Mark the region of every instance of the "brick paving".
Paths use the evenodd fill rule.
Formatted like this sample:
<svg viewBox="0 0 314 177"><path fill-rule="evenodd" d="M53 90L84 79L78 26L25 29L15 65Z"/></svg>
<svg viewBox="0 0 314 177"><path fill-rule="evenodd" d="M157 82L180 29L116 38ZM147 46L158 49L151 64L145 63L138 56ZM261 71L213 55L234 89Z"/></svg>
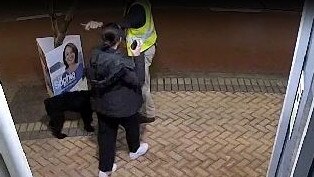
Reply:
<svg viewBox="0 0 314 177"><path fill-rule="evenodd" d="M113 174L114 177L145 176L189 176L194 177L198 176L215 177L229 176L236 177L261 177L266 175L268 165L284 96L282 93L207 91L159 91L153 93L159 119L143 128L143 140L149 143L150 147L149 151L145 156L133 161L128 158L125 138L123 130L119 130L116 161L119 169ZM98 167L96 134L85 136L78 123L68 123L66 131L76 131L75 137L69 137L63 140L48 138L50 134L46 131L44 126L35 123L16 126L19 130L23 129L24 133L31 133L26 130L38 129L42 137L33 138L23 140L22 144L35 177L48 176L62 177L83 176L90 177L97 176ZM77 136L77 132L82 132L81 136Z"/></svg>
<svg viewBox="0 0 314 177"><path fill-rule="evenodd" d="M214 74L190 74L185 76L184 74L178 74L181 76L165 74L163 75L160 74L156 77L151 80L151 90L154 91L209 91L248 92L276 93L284 93L287 85L287 78L278 76L256 75L244 75L246 74L238 75L240 74L234 75L218 73Z"/></svg>
<svg viewBox="0 0 314 177"><path fill-rule="evenodd" d="M159 92L162 91L201 91L234 92L274 93L285 94L287 83L287 77L268 75L236 74L236 75L217 73L205 74L200 73L184 74L180 73L176 75L166 74L158 74L151 79L151 90ZM18 127L23 126L20 133L23 139L30 139L38 137L36 132L29 133L36 127L28 123L41 124L37 125L37 129L48 120L44 107L43 100L49 96L46 93L45 86L37 82L33 82L34 78L28 78L30 79L23 80L19 82L5 83L4 88L14 120ZM70 123L73 127L80 123L76 122ZM27 133L23 129L27 127ZM43 130L47 129L44 124ZM83 134L79 131L78 136ZM72 116L69 117L73 120Z"/></svg>

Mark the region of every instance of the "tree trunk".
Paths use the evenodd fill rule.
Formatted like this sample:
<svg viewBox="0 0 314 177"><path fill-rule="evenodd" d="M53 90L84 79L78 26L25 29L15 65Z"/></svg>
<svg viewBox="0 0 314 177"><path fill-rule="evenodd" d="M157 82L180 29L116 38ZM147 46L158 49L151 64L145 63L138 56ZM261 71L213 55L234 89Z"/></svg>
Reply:
<svg viewBox="0 0 314 177"><path fill-rule="evenodd" d="M50 14L49 12L52 27L54 40L54 46L55 48L63 44L63 41L66 35L70 24L74 17L74 12L76 8L77 4L77 0L74 0L71 6L64 16L61 17L61 25L57 16L56 11L56 1L58 0L50 0Z"/></svg>

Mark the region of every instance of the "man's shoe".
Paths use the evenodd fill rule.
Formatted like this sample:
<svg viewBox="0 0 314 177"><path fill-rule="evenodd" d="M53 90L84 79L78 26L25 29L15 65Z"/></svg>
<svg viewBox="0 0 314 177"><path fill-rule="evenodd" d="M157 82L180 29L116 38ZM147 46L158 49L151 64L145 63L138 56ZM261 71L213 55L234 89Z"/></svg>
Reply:
<svg viewBox="0 0 314 177"><path fill-rule="evenodd" d="M63 133L59 132L53 132L52 135L57 138L60 139L65 139L63 138L67 137L67 135Z"/></svg>
<svg viewBox="0 0 314 177"><path fill-rule="evenodd" d="M89 125L88 126L84 126L84 129L88 132L94 132L95 130L95 128L93 126Z"/></svg>
<svg viewBox="0 0 314 177"><path fill-rule="evenodd" d="M138 120L140 124L145 123L151 123L155 121L156 120L155 117L148 117L141 115L139 115Z"/></svg>
<svg viewBox="0 0 314 177"><path fill-rule="evenodd" d="M139 148L138 149L135 153L130 152L129 155L132 160L134 160L143 155L148 151L148 144L146 143L141 143Z"/></svg>
<svg viewBox="0 0 314 177"><path fill-rule="evenodd" d="M49 128L47 129L51 131L53 136L59 139L65 139L63 138L67 137L67 135L63 133L60 132L62 131L56 130L52 125L51 127L51 123L49 123L47 127Z"/></svg>

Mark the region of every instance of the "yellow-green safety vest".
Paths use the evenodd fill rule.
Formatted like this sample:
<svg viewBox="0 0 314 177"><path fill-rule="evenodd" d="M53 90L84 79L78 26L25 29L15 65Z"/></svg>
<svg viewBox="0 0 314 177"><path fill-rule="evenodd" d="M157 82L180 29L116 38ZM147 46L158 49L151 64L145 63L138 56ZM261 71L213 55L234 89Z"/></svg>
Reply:
<svg viewBox="0 0 314 177"><path fill-rule="evenodd" d="M126 34L126 42L128 54L130 56L132 56L132 54L130 50L130 47L133 41L136 40L141 40L143 43L141 47L141 52L146 50L156 43L157 37L156 31L154 25L153 19L151 11L151 6L148 0L137 0L129 7L131 7L136 4L138 4L145 8L146 20L145 25L139 28L131 28L127 29Z"/></svg>

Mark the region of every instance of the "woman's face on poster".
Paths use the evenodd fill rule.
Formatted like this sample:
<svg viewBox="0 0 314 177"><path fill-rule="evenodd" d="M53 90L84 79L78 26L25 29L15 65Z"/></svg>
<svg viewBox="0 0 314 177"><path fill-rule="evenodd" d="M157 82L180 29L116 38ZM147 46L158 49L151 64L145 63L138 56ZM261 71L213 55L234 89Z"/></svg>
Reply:
<svg viewBox="0 0 314 177"><path fill-rule="evenodd" d="M68 65L72 65L75 64L75 53L71 47L69 46L68 45L65 49L65 59Z"/></svg>

